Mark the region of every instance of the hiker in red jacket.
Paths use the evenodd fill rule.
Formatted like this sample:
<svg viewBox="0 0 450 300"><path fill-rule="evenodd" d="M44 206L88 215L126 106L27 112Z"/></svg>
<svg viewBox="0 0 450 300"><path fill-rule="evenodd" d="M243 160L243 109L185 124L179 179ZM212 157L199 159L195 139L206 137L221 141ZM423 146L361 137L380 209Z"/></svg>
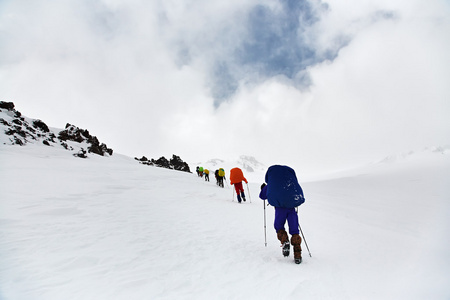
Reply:
<svg viewBox="0 0 450 300"><path fill-rule="evenodd" d="M234 185L236 192L238 201L240 204L243 199L244 203L246 200L242 183L244 180L247 184L248 182L246 178L245 178L241 169L237 168L234 168L230 170L230 185Z"/></svg>

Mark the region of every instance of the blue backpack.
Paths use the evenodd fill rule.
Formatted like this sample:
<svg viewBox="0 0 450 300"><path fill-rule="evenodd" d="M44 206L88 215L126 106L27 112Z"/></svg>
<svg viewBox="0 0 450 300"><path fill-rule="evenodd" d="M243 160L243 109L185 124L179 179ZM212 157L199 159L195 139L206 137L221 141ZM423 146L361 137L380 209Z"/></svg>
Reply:
<svg viewBox="0 0 450 300"><path fill-rule="evenodd" d="M304 203L305 201L302 189L299 184L294 170L288 166L274 165L267 170L265 178L267 185L267 197L269 204L275 207L292 208L296 207Z"/></svg>

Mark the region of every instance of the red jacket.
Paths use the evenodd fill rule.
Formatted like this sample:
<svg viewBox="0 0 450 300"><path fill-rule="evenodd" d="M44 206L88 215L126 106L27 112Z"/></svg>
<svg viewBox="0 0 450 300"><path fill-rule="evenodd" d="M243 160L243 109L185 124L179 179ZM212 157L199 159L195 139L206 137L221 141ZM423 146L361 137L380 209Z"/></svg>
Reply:
<svg viewBox="0 0 450 300"><path fill-rule="evenodd" d="M248 183L247 179L245 178L241 169L237 168L234 168L230 170L230 183L231 185L237 183L244 181L247 183Z"/></svg>

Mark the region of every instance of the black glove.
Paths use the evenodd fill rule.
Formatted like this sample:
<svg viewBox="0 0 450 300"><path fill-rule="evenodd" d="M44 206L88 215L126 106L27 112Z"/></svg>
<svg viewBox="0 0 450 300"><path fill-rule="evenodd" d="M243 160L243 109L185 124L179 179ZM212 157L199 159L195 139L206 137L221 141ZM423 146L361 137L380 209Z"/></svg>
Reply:
<svg viewBox="0 0 450 300"><path fill-rule="evenodd" d="M261 186L261 191L266 185L266 183L263 183Z"/></svg>

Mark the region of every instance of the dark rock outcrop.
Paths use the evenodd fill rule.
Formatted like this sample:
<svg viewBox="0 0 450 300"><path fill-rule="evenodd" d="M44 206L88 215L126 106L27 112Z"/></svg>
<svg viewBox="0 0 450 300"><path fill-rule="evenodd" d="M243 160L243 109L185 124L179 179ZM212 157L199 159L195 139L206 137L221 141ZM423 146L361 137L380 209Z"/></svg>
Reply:
<svg viewBox="0 0 450 300"><path fill-rule="evenodd" d="M7 120L0 118L0 124L3 125L5 135L9 136L9 140L12 145L18 145L22 146L32 141L42 141L42 143L48 146L57 142L55 140L56 137L54 133L50 131L47 125L42 120L35 120L31 121L24 118L20 112L16 111L14 103L8 102L0 101L0 111L6 111L5 117Z"/></svg>
<svg viewBox="0 0 450 300"><path fill-rule="evenodd" d="M141 157L143 158L135 158L135 160L137 160L142 164L170 169L187 172L191 172L188 164L182 160L179 156L173 155L171 159L169 160L168 160L163 156L156 160L152 159L149 160L149 159L144 156Z"/></svg>
<svg viewBox="0 0 450 300"><path fill-rule="evenodd" d="M59 132L58 138L64 142L68 141L72 141L80 143L85 142L90 145L87 148L88 152L97 154L103 156L106 154L113 155L113 150L107 147L104 143L100 143L97 137L90 135L89 131L81 129L71 124L67 123L65 129L65 130Z"/></svg>
<svg viewBox="0 0 450 300"><path fill-rule="evenodd" d="M44 132L48 132L50 131L48 127L43 121L39 120L34 120L33 123L33 127L34 127L38 129L39 129Z"/></svg>
<svg viewBox="0 0 450 300"><path fill-rule="evenodd" d="M97 137L90 135L88 130L84 130L68 123L65 129L59 132L57 137L42 120L36 119L35 120L23 117L21 113L15 110L15 105L11 102L0 101L0 112L5 111L4 118L0 118L0 127L4 127L4 132L9 138L9 143L13 145L18 145L22 146L30 142L35 142L39 141L48 146L61 146L65 149L71 151L75 150L74 147L69 145L67 141L86 144L87 152L84 148L80 146L79 151L75 156L85 158L87 157L86 152L93 153L103 156L107 154L112 156L113 150L107 147L104 143L100 143Z"/></svg>
<svg viewBox="0 0 450 300"><path fill-rule="evenodd" d="M190 169L188 164L182 160L179 156L173 155L169 162L171 166L172 166L174 170L177 170L186 172L190 172Z"/></svg>
<svg viewBox="0 0 450 300"><path fill-rule="evenodd" d="M8 102L0 101L0 108L3 109L10 111L13 111L15 106L13 102Z"/></svg>

